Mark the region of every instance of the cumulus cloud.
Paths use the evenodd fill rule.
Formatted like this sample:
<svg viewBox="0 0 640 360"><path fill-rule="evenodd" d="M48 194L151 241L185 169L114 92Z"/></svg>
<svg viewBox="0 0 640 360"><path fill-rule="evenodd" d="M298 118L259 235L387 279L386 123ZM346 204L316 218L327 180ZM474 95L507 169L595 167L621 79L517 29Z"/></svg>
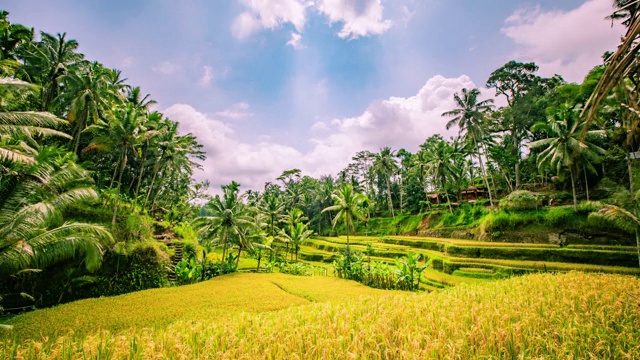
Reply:
<svg viewBox="0 0 640 360"><path fill-rule="evenodd" d="M216 189L221 185L236 179L244 188L261 189L266 181L272 181L285 170L298 167L306 174L317 177L326 174L335 174L346 166L358 150L379 151L380 147L389 146L395 149L404 148L415 152L426 138L437 133L447 136L457 134L457 129L446 130L445 125L448 119L441 117L442 112L454 109L453 94L464 88L474 88L474 84L468 76L463 75L456 78L434 77L428 80L416 95L408 97L392 97L374 102L358 116L332 119L324 122L317 122L311 127L315 135L309 140L312 145L311 149L305 153L268 137L260 137L256 143L238 141L231 124L220 114L206 115L185 104L176 104L163 112L170 118L179 121L181 131L195 133L208 155L203 173L197 175L198 179L209 179ZM249 105L241 103L234 108L248 111Z"/></svg>
<svg viewBox="0 0 640 360"><path fill-rule="evenodd" d="M199 180L210 180L212 184L212 191L218 190L220 185L229 183L233 180L238 181L244 188L261 189L266 181L271 181L281 174L284 169L292 168L301 159L301 154L295 149L288 146L262 141L254 144L244 143L236 139L233 129L223 121L214 116L207 115L186 104L174 104L163 112L166 116L180 123L180 132L185 133L191 133L196 135L199 142L203 144L207 157L203 165L204 170L193 175Z"/></svg>
<svg viewBox="0 0 640 360"><path fill-rule="evenodd" d="M581 82L591 68L601 63L601 57L605 51L615 49L623 32L622 25L616 24L611 28L611 22L604 18L613 11L610 0L589 0L577 8L567 11L543 11L538 7L531 9L520 9L506 19L502 32L518 46L518 50L512 55L517 59L524 61L534 61L539 65L541 74L550 76L556 73L563 75L568 81Z"/></svg>
<svg viewBox="0 0 640 360"><path fill-rule="evenodd" d="M158 72L166 75L170 75L174 74L180 70L180 66L169 61L164 61L159 64L151 67L154 72Z"/></svg>
<svg viewBox="0 0 640 360"><path fill-rule="evenodd" d="M307 5L304 1L298 0L241 0L247 9L238 16L234 21L231 28L232 34L238 39L242 40L247 38L260 29L273 29L288 23L292 24L300 34L306 21L306 9Z"/></svg>
<svg viewBox="0 0 640 360"><path fill-rule="evenodd" d="M381 0L321 0L317 1L295 0L240 0L247 9L234 19L231 28L231 32L237 39L242 40L246 39L256 32L262 29L274 29L290 23L296 30L287 44L296 48L300 47L301 34L307 19L307 9L310 8L327 17L331 24L336 23L342 24L342 29L336 34L342 38L353 39L364 36L381 34L385 32L392 26L392 22L383 18L383 6Z"/></svg>
<svg viewBox="0 0 640 360"><path fill-rule="evenodd" d="M383 6L380 0L320 0L318 6L318 10L328 17L331 23L343 23L342 29L338 33L338 37L352 39L373 34L381 34L388 30L393 23L389 20L383 20Z"/></svg>

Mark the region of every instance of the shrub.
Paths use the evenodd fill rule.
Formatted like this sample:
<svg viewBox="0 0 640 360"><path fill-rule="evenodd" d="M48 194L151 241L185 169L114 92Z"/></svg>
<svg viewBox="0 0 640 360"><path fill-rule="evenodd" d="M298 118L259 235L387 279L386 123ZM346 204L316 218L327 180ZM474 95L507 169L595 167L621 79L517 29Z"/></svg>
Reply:
<svg viewBox="0 0 640 360"><path fill-rule="evenodd" d="M186 242L198 243L197 242L198 240L196 231L192 228L190 224L186 223L181 223L173 229L176 234Z"/></svg>
<svg viewBox="0 0 640 360"><path fill-rule="evenodd" d="M545 196L544 195L524 190L517 190L500 200L499 205L502 209L519 210L534 210L544 205Z"/></svg>
<svg viewBox="0 0 640 360"><path fill-rule="evenodd" d="M304 263L296 262L298 263L287 264L282 268L280 272L292 275L303 276L313 276L313 267Z"/></svg>
<svg viewBox="0 0 640 360"><path fill-rule="evenodd" d="M559 227L568 226L575 224L576 220L576 213L573 207L569 206L564 206L562 207L553 207L549 209L545 216L545 222L550 225Z"/></svg>

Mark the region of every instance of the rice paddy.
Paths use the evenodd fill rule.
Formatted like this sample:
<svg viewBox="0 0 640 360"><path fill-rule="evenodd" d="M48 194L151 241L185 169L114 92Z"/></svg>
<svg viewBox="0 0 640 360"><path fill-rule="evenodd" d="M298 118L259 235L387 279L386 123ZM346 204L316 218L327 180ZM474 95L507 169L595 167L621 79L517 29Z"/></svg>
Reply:
<svg viewBox="0 0 640 360"><path fill-rule="evenodd" d="M25 359L79 359L83 358L118 359L178 358L189 359L364 359L549 358L636 358L640 357L640 306L640 280L632 276L570 272L562 274L535 274L500 281L458 286L450 290L416 294L369 289L354 282L326 277L296 277L279 274L237 274L186 287L152 290L111 298L85 300L12 318L17 332L0 342L0 357Z"/></svg>

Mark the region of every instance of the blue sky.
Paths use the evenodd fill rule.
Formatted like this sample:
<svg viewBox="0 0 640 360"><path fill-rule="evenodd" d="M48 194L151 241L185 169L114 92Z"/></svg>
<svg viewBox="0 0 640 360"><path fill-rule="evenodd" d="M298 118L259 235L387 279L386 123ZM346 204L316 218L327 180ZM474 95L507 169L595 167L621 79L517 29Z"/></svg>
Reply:
<svg viewBox="0 0 640 360"><path fill-rule="evenodd" d="M10 20L50 33L65 32L80 43L80 51L90 59L121 69L130 84L139 86L159 102L156 108L180 123L182 131L196 133L210 156L196 178L210 180L215 187L235 179L246 187L259 188L288 168L299 167L308 175L334 174L345 166L357 150L377 151L382 145L414 151L430 134L454 135L455 129L446 132L440 113L450 109L452 94L466 86L482 88L490 73L511 59L538 62L541 75L561 74L569 81L580 82L589 69L598 64L603 51L614 49L623 31L619 25L613 26L603 18L611 12L611 0L516 1L512 0L395 0L227 0L153 1L7 0L2 7L10 12ZM485 96L494 95L485 89Z"/></svg>

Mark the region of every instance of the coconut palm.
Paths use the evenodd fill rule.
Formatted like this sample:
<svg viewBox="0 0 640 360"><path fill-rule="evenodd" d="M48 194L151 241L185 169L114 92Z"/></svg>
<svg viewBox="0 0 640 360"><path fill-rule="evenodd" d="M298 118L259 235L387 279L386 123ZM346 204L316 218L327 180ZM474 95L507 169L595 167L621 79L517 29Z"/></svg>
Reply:
<svg viewBox="0 0 640 360"><path fill-rule="evenodd" d="M593 120L600 105L605 99L616 85L622 82L626 79L632 79L635 86L633 91L637 92L637 88L639 72L640 36L640 0L615 0L614 3L616 10L610 17L612 20L617 19L623 19L623 23L627 28L626 33L622 39L621 43L613 54L606 59L607 66L603 74L584 107L581 115L587 114L587 126ZM640 104L636 103L625 104L640 112Z"/></svg>
<svg viewBox="0 0 640 360"><path fill-rule="evenodd" d="M395 158L396 154L389 147L385 147L381 149L380 153L375 155L375 160L373 164L373 170L377 172L383 176L385 180L386 185L387 199L389 211L394 219L395 218L391 193L390 178L397 172L399 168L396 162Z"/></svg>
<svg viewBox="0 0 640 360"><path fill-rule="evenodd" d="M125 108L121 108L116 110L114 118L108 122L100 121L99 123L89 126L86 131L92 132L97 135L83 151L98 150L106 150L117 151L119 154L119 158L115 166L111 184L113 185L117 173L117 185L112 224L115 224L118 208L119 197L122 185L122 176L125 170L129 155L138 156L138 148L149 134L143 124L146 119L145 115L139 110L135 108L133 104L129 103Z"/></svg>
<svg viewBox="0 0 640 360"><path fill-rule="evenodd" d="M33 35L33 31L19 24L12 24L8 22L7 17L10 14L6 11L2 10L0 12L0 60L17 60L16 55L16 50L21 44L31 42Z"/></svg>
<svg viewBox="0 0 640 360"><path fill-rule="evenodd" d="M613 205L605 205L603 208L596 212L589 214L589 218L603 220L625 231L635 233L639 264L640 266L640 221L637 216L624 208ZM639 196L636 193L636 198Z"/></svg>
<svg viewBox="0 0 640 360"><path fill-rule="evenodd" d="M332 221L332 223L334 229L338 222L342 221L345 227L347 239L347 252L349 255L350 249L350 240L349 236L350 232L354 230L354 219L362 221L366 221L366 219L363 209L362 203L367 200L367 197L363 194L356 192L351 184L343 184L340 188L336 189L331 196L335 204L324 209L321 212L336 211L337 213Z"/></svg>
<svg viewBox="0 0 640 360"><path fill-rule="evenodd" d="M493 106L493 99L478 101L480 91L476 89L469 90L462 88L462 96L455 92L454 98L457 108L443 113L442 116L453 117L446 125L447 130L456 124L459 128L459 131L469 143L473 145L479 162L485 185L488 191L490 204L493 209L493 200L482 156L485 148L481 145L486 133L483 122L486 114L492 110Z"/></svg>
<svg viewBox="0 0 640 360"><path fill-rule="evenodd" d="M41 32L41 40L38 42L32 42L22 51L21 56L24 62L24 71L29 79L33 82L41 85L40 104L41 109L47 111L51 111L52 103L54 99L58 97L61 83L61 77L68 73L69 69L83 59L83 55L76 52L79 45L77 41L73 39L66 39L66 33L58 34L54 36L45 32Z"/></svg>
<svg viewBox="0 0 640 360"><path fill-rule="evenodd" d="M222 198L217 194L212 201L208 203L206 208L212 215L199 217L195 223L201 236L205 242L219 245L223 247L222 257L221 262L226 261L227 250L229 245L232 241L236 241L241 246L247 248L254 248L247 235L245 228L254 227L255 223L254 219L249 215L246 207L239 195L239 184L233 181L228 185L222 186L223 194Z"/></svg>
<svg viewBox="0 0 640 360"><path fill-rule="evenodd" d="M594 172L593 163L599 163L601 160L600 156L605 154L605 150L592 143L586 138L582 138L581 134L604 136L604 130L586 130L586 121L579 119L580 107L572 107L568 104L562 104L557 110L549 112L548 123L538 123L533 126L532 131L544 130L550 137L529 143L530 148L546 147L537 157L538 166L548 166L559 174L568 168L570 176L572 188L574 207L577 211L577 200L575 184L579 163Z"/></svg>
<svg viewBox="0 0 640 360"><path fill-rule="evenodd" d="M313 235L313 231L308 229L308 225L300 221L295 221L297 222L287 225L284 229L279 231L279 238L288 244L291 244L295 254L295 261L298 261L298 252L300 247L309 237Z"/></svg>
<svg viewBox="0 0 640 360"><path fill-rule="evenodd" d="M62 223L62 211L72 205L97 199L97 194L88 184L90 180L90 174L71 161L72 155L60 156L60 150L45 148L35 158L36 162L16 181L3 182L0 191L0 275L6 276L28 268L42 269L59 262L78 257L82 259L87 270L94 271L100 267L102 259L102 244L113 240L108 231L99 225L67 221Z"/></svg>
<svg viewBox="0 0 640 360"><path fill-rule="evenodd" d="M285 204L279 200L278 196L271 194L263 196L258 207L258 208L265 218L267 230L267 234L272 237L276 235L278 231L278 225L284 218L283 214L285 209Z"/></svg>
<svg viewBox="0 0 640 360"><path fill-rule="evenodd" d="M112 71L95 62L82 61L70 71L60 77L66 90L59 95L57 99L64 106L69 108L68 117L73 126L72 134L73 136L73 151L78 154L80 139L82 134L86 127L103 120L106 112L112 108L114 102L117 98L116 91L111 85L112 75Z"/></svg>
<svg viewBox="0 0 640 360"><path fill-rule="evenodd" d="M456 149L446 140L441 138L429 148L423 148L422 150L426 167L426 173L433 178L434 183L439 188L439 192L444 192L450 212L453 213L448 188L448 184L457 182L459 177L459 169L455 159L461 153L456 153Z"/></svg>
<svg viewBox="0 0 640 360"><path fill-rule="evenodd" d="M33 155L36 152L37 144L34 139L35 136L43 137L54 136L71 139L71 137L65 133L55 129L67 123L48 112L18 111L4 111L0 106L0 160L13 162L34 163ZM33 89L33 85L22 81L9 78L4 78L0 77L0 89L5 90L9 90L17 88L22 88ZM11 141L12 139L18 141L12 145Z"/></svg>

